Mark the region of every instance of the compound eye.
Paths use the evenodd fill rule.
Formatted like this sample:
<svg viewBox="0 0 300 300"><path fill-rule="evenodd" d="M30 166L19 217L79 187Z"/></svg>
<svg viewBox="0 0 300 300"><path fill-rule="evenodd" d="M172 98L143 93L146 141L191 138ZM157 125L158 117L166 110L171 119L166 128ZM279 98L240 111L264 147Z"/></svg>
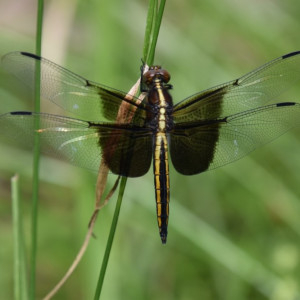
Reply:
<svg viewBox="0 0 300 300"><path fill-rule="evenodd" d="M166 83L170 81L170 76L169 72L168 72L165 70L161 70L160 75L161 73L161 77L164 83Z"/></svg>
<svg viewBox="0 0 300 300"><path fill-rule="evenodd" d="M158 72L152 69L148 70L143 76L143 81L148 85L152 83L155 76L156 76L157 73Z"/></svg>

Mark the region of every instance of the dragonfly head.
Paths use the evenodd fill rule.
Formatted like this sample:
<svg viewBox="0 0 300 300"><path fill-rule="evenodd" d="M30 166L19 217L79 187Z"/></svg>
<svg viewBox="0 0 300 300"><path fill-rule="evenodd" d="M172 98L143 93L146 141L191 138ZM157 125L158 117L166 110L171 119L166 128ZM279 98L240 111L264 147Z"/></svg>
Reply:
<svg viewBox="0 0 300 300"><path fill-rule="evenodd" d="M143 80L145 84L149 86L150 85L154 82L155 79L157 79L164 83L165 83L169 82L170 78L170 76L169 72L161 68L161 66L151 66L147 72L143 75Z"/></svg>

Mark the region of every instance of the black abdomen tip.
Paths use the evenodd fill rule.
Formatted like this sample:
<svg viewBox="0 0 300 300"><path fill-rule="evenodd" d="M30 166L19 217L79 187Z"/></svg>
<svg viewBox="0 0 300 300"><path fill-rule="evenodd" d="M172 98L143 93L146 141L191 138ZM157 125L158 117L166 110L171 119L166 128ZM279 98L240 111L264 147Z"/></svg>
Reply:
<svg viewBox="0 0 300 300"><path fill-rule="evenodd" d="M163 232L161 233L160 234L161 239L162 243L162 244L166 244L167 240L167 233Z"/></svg>

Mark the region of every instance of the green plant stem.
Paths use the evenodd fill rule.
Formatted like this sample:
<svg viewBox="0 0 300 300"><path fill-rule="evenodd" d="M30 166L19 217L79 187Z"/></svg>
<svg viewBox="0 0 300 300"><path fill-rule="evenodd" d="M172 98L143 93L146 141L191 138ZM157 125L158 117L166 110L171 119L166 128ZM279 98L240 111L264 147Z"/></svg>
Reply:
<svg viewBox="0 0 300 300"><path fill-rule="evenodd" d="M31 232L31 245L30 268L30 299L35 299L36 279L36 267L37 245L38 214L38 204L39 182L39 174L40 152L40 142L39 135L35 133L34 144L33 173L32 201L32 209ZM41 55L42 33L43 14L44 4L43 0L38 0L37 22L36 45L36 54L40 56ZM35 112L40 112L40 64L38 61L36 64L35 91ZM35 128L38 129L39 127L39 119L37 119L35 123Z"/></svg>
<svg viewBox="0 0 300 300"><path fill-rule="evenodd" d="M146 61L148 65L153 65L155 53L156 46L158 38L160 28L163 14L166 0L161 0L160 3L159 8L157 13L151 14L155 16L153 25L151 27L152 29L150 39L151 39L151 43L149 49L149 53L147 54L147 58L144 60ZM152 5L151 5L148 7L152 9ZM147 27L146 25L146 31L147 29L148 25Z"/></svg>
<svg viewBox="0 0 300 300"><path fill-rule="evenodd" d="M144 62L148 62L147 60L150 47L151 38L153 30L153 26L154 22L156 9L157 5L157 0L150 0L149 3L147 18L146 24L144 41L143 54L143 60Z"/></svg>
<svg viewBox="0 0 300 300"><path fill-rule="evenodd" d="M22 228L22 222L20 205L19 188L19 178L16 174L11 180L12 204L13 227L14 249L14 300L28 299L27 290L26 267L25 257L24 234Z"/></svg>
<svg viewBox="0 0 300 300"><path fill-rule="evenodd" d="M116 205L112 222L109 235L107 242L105 251L102 263L98 281L94 298L94 300L100 299L100 297L104 280L108 262L111 250L114 237L118 220L120 210L127 180L127 177L122 177L120 185L118 199Z"/></svg>
<svg viewBox="0 0 300 300"><path fill-rule="evenodd" d="M147 64L152 65L153 63L156 45L158 37L160 27L165 4L165 0L161 0L159 8L157 14L158 0L150 0L149 5L147 19L143 51L144 53L144 60ZM104 280L108 262L110 253L117 224L121 205L127 179L126 177L122 177L120 185L119 193L115 211L113 218L111 227L105 251L99 276L95 293L94 300L98 300L100 297Z"/></svg>

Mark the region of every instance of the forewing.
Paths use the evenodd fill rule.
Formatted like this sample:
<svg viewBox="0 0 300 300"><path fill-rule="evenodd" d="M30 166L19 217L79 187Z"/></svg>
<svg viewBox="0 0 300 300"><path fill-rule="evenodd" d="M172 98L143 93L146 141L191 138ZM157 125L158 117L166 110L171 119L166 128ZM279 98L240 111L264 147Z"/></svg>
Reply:
<svg viewBox="0 0 300 300"><path fill-rule="evenodd" d="M115 121L117 117L120 105L126 103L130 104L135 112L134 122L130 117L128 123L133 122L138 125L144 124L146 113L146 108L144 104L139 102L136 97L132 96L125 99L127 93L103 85L92 82L81 77L68 70L53 63L48 60L32 54L23 52L11 52L2 57L2 65L6 71L12 74L32 89L34 89L35 79L35 71L38 64L40 64L41 72L41 97L50 100L65 110L85 120L100 121Z"/></svg>
<svg viewBox="0 0 300 300"><path fill-rule="evenodd" d="M192 175L222 166L242 158L250 152L276 138L292 128L300 125L300 104L296 103L283 103L273 104L233 115L225 118L214 121L176 124L174 129L171 133L171 142L170 149L172 162L176 170L181 173L187 175Z"/></svg>
<svg viewBox="0 0 300 300"><path fill-rule="evenodd" d="M41 152L68 162L74 165L86 168L91 170L98 171L101 159L113 148L115 152L113 156L115 166L119 164L119 168L112 168L111 171L116 174L130 176L141 176L147 172L150 166L151 160L151 136L144 132L142 128L135 127L131 125L125 126L120 125L115 127L113 125L103 124L81 121L76 119L63 117L47 114L40 114L28 112L13 112L0 115L0 135L18 145L22 145L29 150L33 148L35 132L40 136ZM133 161L129 164L124 164L125 159ZM103 141L108 141L109 139L110 143L104 144ZM35 130L37 122L39 129ZM126 157L129 153L133 157Z"/></svg>
<svg viewBox="0 0 300 300"><path fill-rule="evenodd" d="M198 93L186 99L174 106L174 111L173 115L174 121L178 123L202 120L214 120L225 117L230 115L262 106L273 99L291 86L291 85L300 80L300 51L285 55L274 60L247 74L238 79L229 82Z"/></svg>

